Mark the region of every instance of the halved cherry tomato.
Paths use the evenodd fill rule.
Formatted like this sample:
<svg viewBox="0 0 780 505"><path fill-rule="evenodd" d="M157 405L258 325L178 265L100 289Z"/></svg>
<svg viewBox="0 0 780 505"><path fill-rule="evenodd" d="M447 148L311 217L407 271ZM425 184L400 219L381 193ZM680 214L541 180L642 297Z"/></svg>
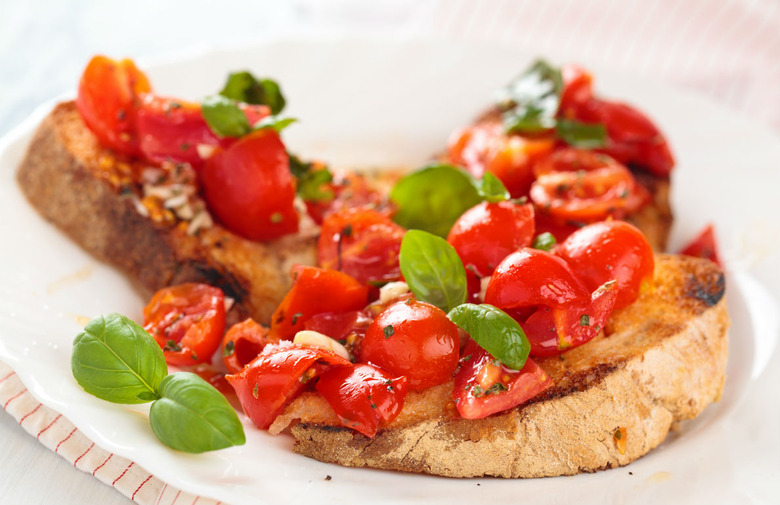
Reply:
<svg viewBox="0 0 780 505"><path fill-rule="evenodd" d="M590 341L603 329L613 310L618 293L617 283L611 281L593 291L590 300L583 302L579 301L573 302L564 308L539 307L525 322L522 326L531 345L531 356L549 356L556 355Z"/></svg>
<svg viewBox="0 0 780 505"><path fill-rule="evenodd" d="M289 169L289 159L284 145L275 131L268 129L261 129L246 135L224 150L218 150L207 159L200 173L205 198L213 214L230 230L251 240L270 240L297 231L299 217L294 206L295 184Z"/></svg>
<svg viewBox="0 0 780 505"><path fill-rule="evenodd" d="M343 426L354 429L368 437L374 437L378 430L393 421L398 415L403 407L407 391L407 380L404 376L394 377L383 370L369 364L356 364L356 365L333 367L323 373L316 384L316 389L332 407Z"/></svg>
<svg viewBox="0 0 780 505"><path fill-rule="evenodd" d="M245 412L259 429L267 429L288 403L296 397L304 388L307 382L319 375L331 365L350 365L350 362L333 352L322 348L287 345L269 344L259 356L237 374L227 375L226 378L236 392Z"/></svg>
<svg viewBox="0 0 780 505"><path fill-rule="evenodd" d="M144 317L144 329L152 335L163 350L166 361L171 365L185 366L210 361L213 354L220 345L225 325L225 308L223 292L219 289L205 284L187 283L160 289L152 298L143 311Z"/></svg>
<svg viewBox="0 0 780 505"><path fill-rule="evenodd" d="M580 105L577 109L575 115L576 119L588 123L600 123L605 126L608 136L607 146L601 150L621 162L641 167L658 176L664 177L669 175L674 165L674 158L665 137L650 119L646 115L630 105L595 98Z"/></svg>
<svg viewBox="0 0 780 505"><path fill-rule="evenodd" d="M567 118L574 118L578 109L588 102L593 99L592 82L592 76L587 70L577 65L570 64L564 65L561 69L564 87L562 92L558 115Z"/></svg>
<svg viewBox="0 0 780 505"><path fill-rule="evenodd" d="M336 340L344 340L364 316L362 312L355 310L346 312L333 312L317 314L303 322L304 329L318 332L328 336Z"/></svg>
<svg viewBox="0 0 780 505"><path fill-rule="evenodd" d="M468 210L456 221L446 239L455 249L466 267L472 266L478 276L490 276L495 268L505 257L523 247L530 246L534 235L534 213L532 204L518 205L508 200L496 203L483 202Z"/></svg>
<svg viewBox="0 0 780 505"><path fill-rule="evenodd" d="M485 296L485 303L504 309L541 305L563 308L573 301L583 301L589 299L590 293L584 284L565 261L549 252L529 248L525 248L506 257L495 270L488 285Z"/></svg>
<svg viewBox="0 0 780 505"><path fill-rule="evenodd" d="M89 62L82 75L79 85L76 106L84 122L103 145L125 155L138 155L138 141L135 129L136 111L140 95L151 91L151 87L145 74L136 67L132 60L126 59L118 61L102 56L95 56Z"/></svg>
<svg viewBox="0 0 780 505"><path fill-rule="evenodd" d="M590 151L565 147L556 151L538 163L535 168L537 178L530 190L530 197L542 214L546 213L556 218L587 222L603 219L609 216L621 216L636 211L647 202L649 195L645 189L637 183L628 169L608 156Z"/></svg>
<svg viewBox="0 0 780 505"><path fill-rule="evenodd" d="M448 146L449 158L453 163L464 166L475 177L482 177L486 171L493 173L502 181L514 199L526 195L534 179L532 167L536 160L553 150L555 143L554 139L545 137L533 138L516 135L507 135L499 117L487 119L468 128L455 132L450 139Z"/></svg>
<svg viewBox="0 0 780 505"><path fill-rule="evenodd" d="M341 271L348 274L363 283L370 282L388 282L400 279L399 252L405 229L395 223L385 214L369 208L349 208L332 212L324 218L318 244L318 262L320 266Z"/></svg>
<svg viewBox="0 0 780 505"><path fill-rule="evenodd" d="M469 339L462 353L461 367L455 375L454 381L453 398L460 416L467 419L479 419L517 406L533 398L551 385L551 379L531 358L527 359L525 366L519 371L510 369L504 366L473 341Z"/></svg>
<svg viewBox="0 0 780 505"><path fill-rule="evenodd" d="M326 215L333 212L349 208L367 207L380 208L384 206L386 202L381 194L369 185L366 177L358 173L338 171L332 173L333 180L323 188L333 192L333 199L321 201L312 201L304 200L307 208L307 212L316 223L321 225Z"/></svg>
<svg viewBox="0 0 780 505"><path fill-rule="evenodd" d="M617 280L617 299L615 303L616 309L628 306L636 300L641 290L652 284L654 268L654 255L652 249L644 235L634 225L621 221L613 220L591 224L584 227L572 234L556 248L555 254L567 261L589 289L593 290L611 280Z"/></svg>
<svg viewBox="0 0 780 505"><path fill-rule="evenodd" d="M458 362L459 334L457 326L448 319L445 312L433 305L412 299L393 303L373 320L360 347L360 360L376 364L392 374L407 376L410 390L417 391L446 382L451 378Z"/></svg>
<svg viewBox="0 0 780 505"><path fill-rule="evenodd" d="M714 232L714 228L711 224L706 226L698 236L681 251L681 254L691 256L703 258L710 260L722 267Z"/></svg>
<svg viewBox="0 0 780 505"><path fill-rule="evenodd" d="M305 322L317 314L346 312L362 310L368 302L368 288L347 274L333 270L307 266L298 266L293 269L294 284L272 316L270 338L281 340L291 340L297 332L305 328Z"/></svg>
<svg viewBox="0 0 780 505"><path fill-rule="evenodd" d="M157 162L169 161L190 163L197 169L202 165L203 159L198 151L198 146L220 147L225 148L237 140L229 137L220 138L211 130L203 117L200 104L148 94L143 97L137 112L136 125L142 155L149 160ZM251 123L270 115L270 109L263 105L238 104Z"/></svg>
<svg viewBox="0 0 780 505"><path fill-rule="evenodd" d="M229 373L239 373L246 365L257 357L269 341L266 335L265 329L251 318L247 319L234 325L226 332L221 344L223 360Z"/></svg>

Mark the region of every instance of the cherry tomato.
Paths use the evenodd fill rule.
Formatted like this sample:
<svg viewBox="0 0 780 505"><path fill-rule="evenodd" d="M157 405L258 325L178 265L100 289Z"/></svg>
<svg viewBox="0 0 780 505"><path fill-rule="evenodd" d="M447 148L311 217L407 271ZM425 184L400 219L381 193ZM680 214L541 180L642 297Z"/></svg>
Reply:
<svg viewBox="0 0 780 505"><path fill-rule="evenodd" d="M403 407L407 391L407 379L403 376L395 378L383 370L369 364L356 364L356 365L333 367L323 373L315 386L317 390L333 408L343 426L354 429L368 437L374 437L378 430L393 421L398 415Z"/></svg>
<svg viewBox="0 0 780 505"><path fill-rule="evenodd" d="M271 129L261 129L246 135L224 150L218 150L206 160L200 174L205 198L213 214L230 230L251 240L271 240L298 230L298 215L294 207L295 185L289 169L289 158L278 134Z"/></svg>
<svg viewBox="0 0 780 505"><path fill-rule="evenodd" d="M362 317L361 311L353 310L355 311L325 313L317 314L308 319L303 323L304 329L318 332L340 341L345 339L359 322Z"/></svg>
<svg viewBox="0 0 780 505"><path fill-rule="evenodd" d="M399 252L405 229L395 223L385 214L369 208L349 208L332 212L324 218L318 244L318 262L322 267L338 270L348 274L363 283L370 282L388 282L400 279Z"/></svg>
<svg viewBox="0 0 780 505"><path fill-rule="evenodd" d="M205 284L187 283L160 289L152 298L143 311L144 319L144 329L153 336L163 350L166 361L171 365L184 366L210 361L213 354L220 345L225 325L225 308L223 292L219 289Z"/></svg>
<svg viewBox="0 0 780 505"><path fill-rule="evenodd" d="M562 93L558 114L563 117L570 118L576 117L577 110L589 101L593 99L592 82L592 76L588 71L577 65L568 64L570 65L564 65L561 69L564 87Z"/></svg>
<svg viewBox="0 0 780 505"><path fill-rule="evenodd" d="M565 261L549 252L529 248L525 248L506 257L495 270L488 285L485 296L485 303L504 309L541 305L560 308L565 308L570 302L587 300L590 295L584 284Z"/></svg>
<svg viewBox="0 0 780 505"><path fill-rule="evenodd" d="M271 329L271 337L280 340L291 340L297 332L305 328L305 323L317 314L346 312L362 310L368 302L368 288L348 275L338 271L308 266L298 266L293 269L294 284L272 316Z"/></svg>
<svg viewBox="0 0 780 505"><path fill-rule="evenodd" d="M584 227L572 234L556 248L555 253L566 261L584 282L589 289L593 290L611 280L617 280L617 297L615 308L621 308L629 305L636 300L641 290L651 285L654 271L654 254L647 240L641 232L631 224L621 221L612 220L593 224Z"/></svg>
<svg viewBox="0 0 780 505"><path fill-rule="evenodd" d="M192 367L188 367L188 371L194 373L203 379L219 391L228 401L234 409L241 411L242 408L235 391L226 380L224 372L218 369L210 363L202 363Z"/></svg>
<svg viewBox="0 0 780 505"><path fill-rule="evenodd" d="M146 159L157 162L170 161L191 163L197 170L204 162L198 151L198 146L220 147L225 148L237 140L233 138L220 138L211 130L202 115L200 104L148 94L141 100L136 119L136 127L140 144L140 151ZM256 121L271 114L267 106L260 105L239 104L248 118L252 118Z"/></svg>
<svg viewBox="0 0 780 505"><path fill-rule="evenodd" d="M607 147L601 150L623 163L639 166L660 177L665 177L669 175L674 165L674 158L665 137L650 119L644 114L630 105L598 99L594 98L578 107L576 113L576 119L589 123L600 123L605 126L608 136Z"/></svg>
<svg viewBox="0 0 780 505"><path fill-rule="evenodd" d="M526 246L530 246L534 235L534 213L532 204L518 205L509 200L496 203L483 202L468 210L455 222L447 238L448 242L454 247L466 267L471 266L479 276L490 276L497 265L509 254Z"/></svg>
<svg viewBox="0 0 780 505"><path fill-rule="evenodd" d="M333 198L329 200L317 201L305 201L307 212L316 223L321 225L326 215L333 212L349 208L368 207L380 208L386 204L383 196L369 185L365 176L352 172L334 171L332 181L325 186L325 190L330 190L333 194Z"/></svg>
<svg viewBox="0 0 780 505"><path fill-rule="evenodd" d="M138 155L138 141L135 129L135 118L140 94L151 92L151 87L145 74L136 68L132 60L126 59L118 61L102 56L95 56L89 62L80 79L76 101L77 108L85 123L102 145L123 154L130 155Z"/></svg>
<svg viewBox="0 0 780 505"><path fill-rule="evenodd" d="M226 376L227 380L236 391L244 411L259 429L267 429L288 403L294 399L304 388L307 382L319 375L331 365L350 365L350 362L333 352L322 348L291 345L283 346L275 344L266 345L262 353L238 373Z"/></svg>
<svg viewBox="0 0 780 505"><path fill-rule="evenodd" d="M681 254L691 256L703 258L710 260L722 267L714 232L714 227L710 224L704 228L700 234L680 252Z"/></svg>
<svg viewBox="0 0 780 505"><path fill-rule="evenodd" d="M536 396L550 386L552 382L548 375L529 357L525 365L520 371L510 369L504 366L473 341L469 340L463 350L461 361L461 367L455 375L454 381L453 398L459 414L466 419L479 419L517 406Z"/></svg>
<svg viewBox="0 0 780 505"><path fill-rule="evenodd" d="M229 373L239 373L246 365L257 357L269 341L266 336L265 329L251 318L247 319L234 325L226 332L221 344L223 360Z"/></svg>
<svg viewBox="0 0 780 505"><path fill-rule="evenodd" d="M448 319L445 312L430 304L412 299L391 304L369 326L360 349L360 360L372 363L396 375L407 376L409 389L417 391L446 382L450 379L457 365L459 346L459 334L457 326Z"/></svg>
<svg viewBox="0 0 780 505"><path fill-rule="evenodd" d="M530 197L542 214L546 213L557 218L586 222L603 219L612 215L620 216L636 211L648 201L649 195L645 189L637 183L628 169L608 156L590 151L571 148L565 148L556 151L539 162L535 168L537 178L530 190Z"/></svg>
<svg viewBox="0 0 780 505"><path fill-rule="evenodd" d="M450 139L448 150L450 159L453 163L464 166L474 177L482 177L486 171L493 173L502 181L514 199L526 195L534 179L532 168L535 161L551 151L555 145L553 138L533 138L516 135L507 135L499 118L490 118L475 125L457 132Z"/></svg>
<svg viewBox="0 0 780 505"><path fill-rule="evenodd" d="M531 356L553 356L583 344L594 338L605 326L614 308L618 293L617 284L611 281L595 290L588 301L582 302L573 302L564 308L539 307L525 322L522 326L531 345Z"/></svg>

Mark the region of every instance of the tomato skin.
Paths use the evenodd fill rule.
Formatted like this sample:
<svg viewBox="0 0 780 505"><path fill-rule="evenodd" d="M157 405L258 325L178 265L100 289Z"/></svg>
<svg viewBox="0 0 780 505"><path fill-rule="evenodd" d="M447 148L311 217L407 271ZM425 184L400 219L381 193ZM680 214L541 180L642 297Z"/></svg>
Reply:
<svg viewBox="0 0 780 505"><path fill-rule="evenodd" d="M223 292L219 289L205 284L186 283L161 289L152 298L143 311L144 319L144 329L153 336L162 349L166 360L170 365L187 366L209 361L221 342L225 324L225 309Z"/></svg>
<svg viewBox="0 0 780 505"><path fill-rule="evenodd" d="M305 323L315 315L327 313L337 313L362 310L368 302L368 287L346 274L333 270L308 266L297 266L293 268L294 284L272 316L270 336L278 340L291 340L297 332L305 328Z"/></svg>
<svg viewBox="0 0 780 505"><path fill-rule="evenodd" d="M294 207L295 183L289 169L289 160L286 150L277 133L269 129L261 129L246 135L224 150L218 150L206 160L200 174L205 198L211 211L228 229L250 240L271 240L287 234L297 232L299 217Z"/></svg>
<svg viewBox="0 0 780 505"><path fill-rule="evenodd" d="M335 269L350 275L362 283L373 282L388 282L398 280L401 276L398 258L402 239L405 233L405 229L393 222L388 215L369 208L347 208L332 212L324 218L318 244L318 264L325 268Z"/></svg>
<svg viewBox="0 0 780 505"><path fill-rule="evenodd" d="M332 175L333 180L324 187L333 192L333 199L321 201L305 201L308 215L319 225L323 224L325 216L330 213L350 208L367 207L381 208L386 202L381 194L370 186L366 178L360 174L335 170ZM325 168L324 164L321 168Z"/></svg>
<svg viewBox="0 0 780 505"><path fill-rule="evenodd" d="M618 294L617 283L610 282L595 290L588 301L580 302L574 302L563 308L539 307L522 325L531 345L531 356L554 356L581 345L593 339L605 326L614 308Z"/></svg>
<svg viewBox="0 0 780 505"><path fill-rule="evenodd" d="M76 101L76 106L84 122L103 146L113 149L119 153L132 156L138 154L138 141L135 129L136 110L140 95L151 92L151 87L145 74L136 67L132 60L126 59L117 61L103 56L95 56L89 62L80 79Z"/></svg>
<svg viewBox="0 0 780 505"><path fill-rule="evenodd" d="M592 76L587 70L577 65L570 64L562 66L561 71L563 80L564 88L562 92L558 115L569 118L575 116L578 109L593 99L592 82Z"/></svg>
<svg viewBox="0 0 780 505"><path fill-rule="evenodd" d="M403 376L395 378L383 370L369 364L356 364L356 365L333 367L323 373L316 384L316 389L328 402L334 410L343 426L354 429L368 437L374 437L378 430L393 421L398 415L403 407L407 391L407 379Z"/></svg>
<svg viewBox="0 0 780 505"><path fill-rule="evenodd" d="M553 150L555 143L554 139L545 137L531 138L518 135L507 135L499 118L489 118L477 124L455 132L450 138L448 145L448 156L453 163L464 166L474 177L481 178L487 170L497 176L503 183L513 198L518 198L527 194L534 179L532 167L535 161Z"/></svg>
<svg viewBox="0 0 780 505"><path fill-rule="evenodd" d="M548 375L530 358L526 362L525 366L519 371L509 369L497 363L492 356L473 341L469 339L462 353L461 367L455 375L454 381L453 398L459 414L466 419L479 419L517 406L536 396L550 386L552 382Z"/></svg>
<svg viewBox="0 0 780 505"><path fill-rule="evenodd" d="M546 214L558 219L582 222L591 222L613 216L621 217L637 210L646 204L650 197L646 190L636 182L631 172L624 166L608 156L591 151L572 148L562 148L541 160L535 167L537 178L530 189L530 197L542 214Z"/></svg>
<svg viewBox="0 0 780 505"><path fill-rule="evenodd" d="M715 263L722 268L722 267L713 225L709 224L704 228L700 234L685 247L679 254L707 259Z"/></svg>
<svg viewBox="0 0 780 505"><path fill-rule="evenodd" d="M265 329L251 318L247 319L230 327L223 338L221 347L224 362L228 372L234 374L240 372L246 365L257 357L269 342Z"/></svg>
<svg viewBox="0 0 780 505"><path fill-rule="evenodd" d="M392 304L377 316L368 328L360 349L360 361L370 362L395 375L403 375L407 377L410 390L418 391L449 381L457 365L459 346L459 335L457 326L448 319L442 310L430 304L412 299Z"/></svg>
<svg viewBox="0 0 780 505"><path fill-rule="evenodd" d="M650 245L642 233L634 226L623 221L612 220L588 225L575 232L556 248L555 253L566 261L581 278L589 289L594 290L610 280L617 280L617 299L615 305L616 309L628 306L636 300L643 286L648 286L652 283L654 268L654 254Z"/></svg>
<svg viewBox="0 0 780 505"><path fill-rule="evenodd" d="M526 246L530 246L534 235L534 212L532 204L518 205L509 200L496 203L483 202L468 210L456 221L446 240L456 249L465 266L471 266L480 277L490 276L497 265L509 254Z"/></svg>
<svg viewBox="0 0 780 505"><path fill-rule="evenodd" d="M238 373L226 376L227 380L235 390L245 412L259 429L267 429L288 403L296 397L304 388L307 382L317 376L322 370L314 364L320 362L326 365L350 365L350 362L331 351L320 348L291 345L285 346L271 344L266 346L262 353Z"/></svg>
<svg viewBox="0 0 780 505"><path fill-rule="evenodd" d="M540 305L561 308L574 301L583 301L589 297L589 291L567 263L562 259L546 251L525 248L506 257L495 270L488 285L485 296L485 302L502 309L511 309L520 307Z"/></svg>

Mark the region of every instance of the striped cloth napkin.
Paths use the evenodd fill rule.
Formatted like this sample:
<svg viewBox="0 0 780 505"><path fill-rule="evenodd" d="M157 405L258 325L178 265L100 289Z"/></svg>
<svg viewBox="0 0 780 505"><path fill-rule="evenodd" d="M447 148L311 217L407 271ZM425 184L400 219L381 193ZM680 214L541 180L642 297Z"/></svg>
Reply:
<svg viewBox="0 0 780 505"><path fill-rule="evenodd" d="M559 62L576 62L609 67L698 92L718 103L780 130L780 0L666 0L640 1L595 0L587 2L579 0L377 0L372 2L301 0L296 3L300 18L291 31L319 30L344 33L362 33L463 38L480 42L491 42L530 50ZM0 404L27 432L82 471L87 472L141 505L216 504L214 500L193 495L168 485L133 462L103 450L82 434L65 417L36 401L10 367L0 363Z"/></svg>

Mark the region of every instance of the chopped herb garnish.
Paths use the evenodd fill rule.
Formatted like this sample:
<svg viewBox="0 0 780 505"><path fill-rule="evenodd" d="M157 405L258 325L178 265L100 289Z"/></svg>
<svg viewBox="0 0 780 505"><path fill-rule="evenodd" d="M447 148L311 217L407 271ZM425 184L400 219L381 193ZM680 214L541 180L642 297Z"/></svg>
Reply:
<svg viewBox="0 0 780 505"><path fill-rule="evenodd" d="M296 324L299 318L303 316L304 315L300 312L296 312L292 317L291 324L294 325Z"/></svg>
<svg viewBox="0 0 780 505"><path fill-rule="evenodd" d="M256 384L255 385L252 392L254 398L257 399L258 399L259 395L259 386L260 385Z"/></svg>
<svg viewBox="0 0 780 505"><path fill-rule="evenodd" d="M223 351L223 357L227 357L232 356L235 350L235 345L234 341L230 341L225 344Z"/></svg>
<svg viewBox="0 0 780 505"><path fill-rule="evenodd" d="M394 328L392 325L388 325L383 328L383 333L386 339L390 338L395 332Z"/></svg>
<svg viewBox="0 0 780 505"><path fill-rule="evenodd" d="M581 316L580 321L580 326L589 326L590 324L590 319L589 315L585 314Z"/></svg>
<svg viewBox="0 0 780 505"><path fill-rule="evenodd" d="M162 350L167 351L178 352L182 350L182 348L179 344L179 343L174 340L168 340L167 339L166 344Z"/></svg>

